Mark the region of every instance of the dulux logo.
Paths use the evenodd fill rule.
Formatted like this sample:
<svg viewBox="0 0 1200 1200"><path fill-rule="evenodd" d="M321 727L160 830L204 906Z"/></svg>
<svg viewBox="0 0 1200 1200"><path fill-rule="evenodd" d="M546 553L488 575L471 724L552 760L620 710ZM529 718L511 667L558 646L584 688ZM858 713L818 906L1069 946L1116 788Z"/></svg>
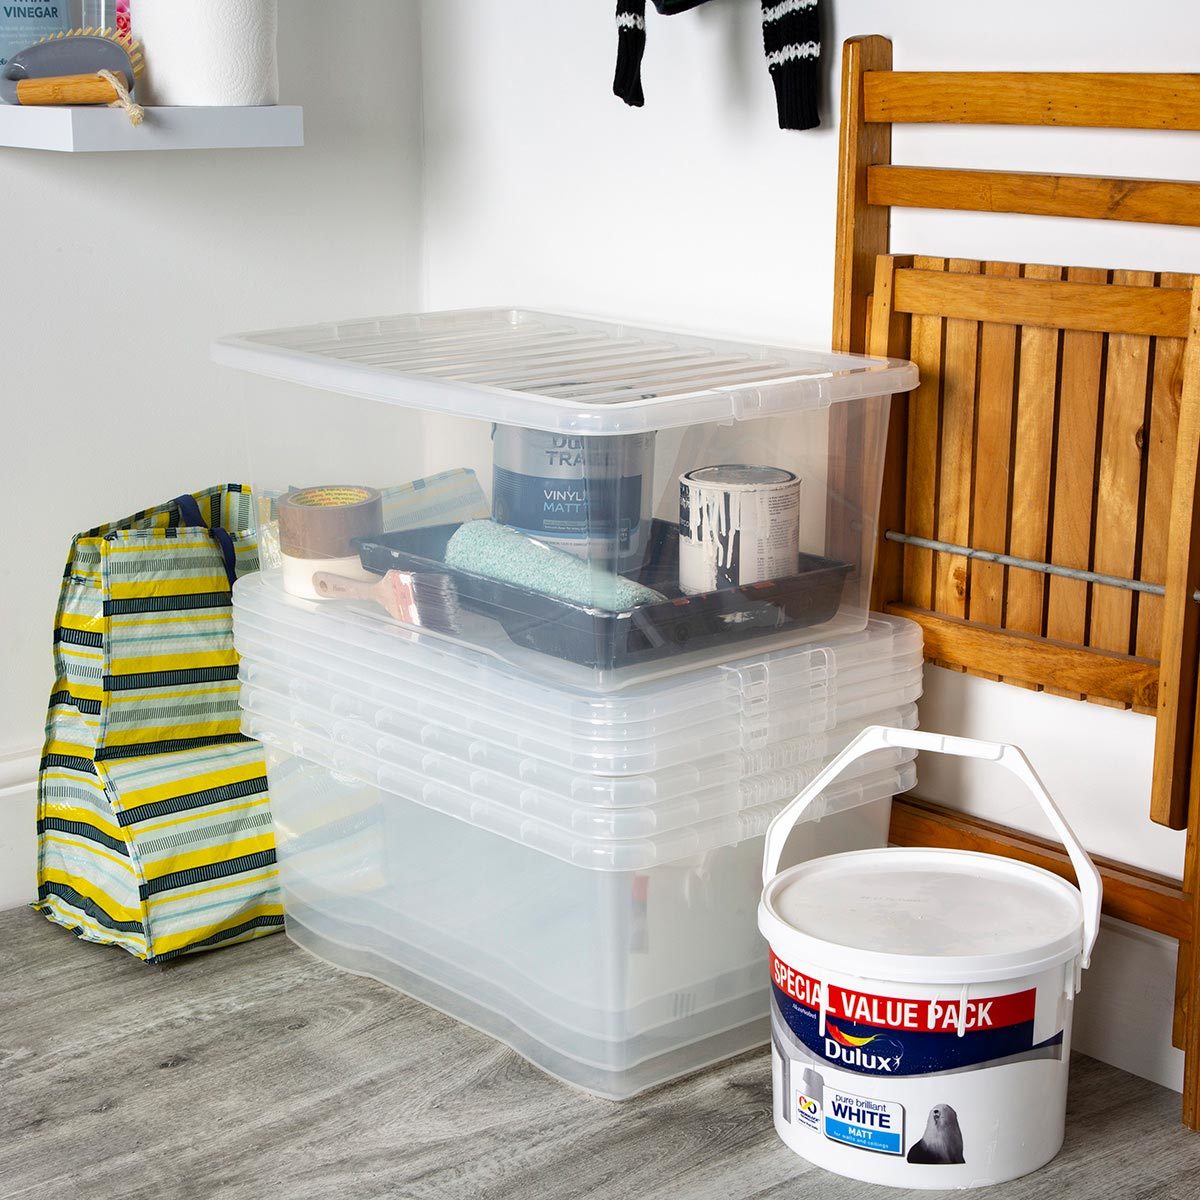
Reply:
<svg viewBox="0 0 1200 1200"><path fill-rule="evenodd" d="M825 1057L833 1062L839 1062L847 1066L865 1071L876 1071L882 1073L893 1073L897 1070L904 1051L903 1045L897 1039L878 1034L865 1037L857 1037L844 1032L827 1022L827 1035L824 1040Z"/></svg>

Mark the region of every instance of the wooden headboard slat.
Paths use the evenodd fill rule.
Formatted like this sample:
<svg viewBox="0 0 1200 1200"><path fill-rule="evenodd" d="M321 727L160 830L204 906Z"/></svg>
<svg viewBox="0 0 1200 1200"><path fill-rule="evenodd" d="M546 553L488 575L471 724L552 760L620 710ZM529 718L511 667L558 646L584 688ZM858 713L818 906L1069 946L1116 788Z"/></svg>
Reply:
<svg viewBox="0 0 1200 1200"><path fill-rule="evenodd" d="M869 123L936 123L1087 127L1200 131L1200 74L1176 74L996 72L915 72L867 71L864 80L864 120Z"/></svg>

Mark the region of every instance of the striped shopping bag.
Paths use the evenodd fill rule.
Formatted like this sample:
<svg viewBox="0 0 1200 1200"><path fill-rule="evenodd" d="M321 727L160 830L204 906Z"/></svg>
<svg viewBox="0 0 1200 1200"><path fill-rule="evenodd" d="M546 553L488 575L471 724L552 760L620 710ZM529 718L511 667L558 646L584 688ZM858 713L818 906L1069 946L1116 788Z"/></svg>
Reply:
<svg viewBox="0 0 1200 1200"><path fill-rule="evenodd" d="M240 734L236 653L232 642L231 587L238 574L258 569L250 490L237 484L214 487L78 535L73 540L61 589L54 636L55 681L51 695L39 781L38 910L88 940L118 945L151 962L252 938L282 928L264 760L258 744Z"/></svg>

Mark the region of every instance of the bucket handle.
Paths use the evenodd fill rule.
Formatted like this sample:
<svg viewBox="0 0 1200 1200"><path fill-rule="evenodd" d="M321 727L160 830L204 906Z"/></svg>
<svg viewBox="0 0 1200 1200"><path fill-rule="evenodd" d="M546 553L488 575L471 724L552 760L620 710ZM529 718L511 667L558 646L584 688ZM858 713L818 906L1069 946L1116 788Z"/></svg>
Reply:
<svg viewBox="0 0 1200 1200"><path fill-rule="evenodd" d="M1083 904L1083 952L1081 966L1086 969L1098 934L1102 894L1102 882L1098 871L1065 820L1023 752L1014 745L882 726L872 726L865 729L844 749L770 823L766 835L763 865L764 886L776 875L784 846L793 829L813 803L850 763L877 750L893 747L914 749L995 762L1006 768L1026 785L1054 828L1065 848L1074 869Z"/></svg>

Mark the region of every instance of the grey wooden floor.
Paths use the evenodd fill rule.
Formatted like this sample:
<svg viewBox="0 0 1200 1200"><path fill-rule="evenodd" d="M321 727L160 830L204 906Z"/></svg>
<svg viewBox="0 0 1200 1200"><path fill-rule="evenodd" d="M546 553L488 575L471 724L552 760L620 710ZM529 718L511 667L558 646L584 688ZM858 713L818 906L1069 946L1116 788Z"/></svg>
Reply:
<svg viewBox="0 0 1200 1200"><path fill-rule="evenodd" d="M807 1166L777 1141L770 1121L770 1074L766 1052L750 1055L620 1105L590 1099L546 1077L502 1046L380 985L327 968L279 936L181 961L168 969L146 967L120 951L89 946L24 909L0 914L0 1197L279 1200L391 1197L653 1198L811 1196L826 1200L917 1196L845 1181ZM989 1192L989 1200L1104 1197L1124 1200L1196 1200L1200 1195L1200 1138L1179 1127L1177 1095L1078 1055L1074 1061L1067 1145L1058 1159L1040 1173Z"/></svg>

